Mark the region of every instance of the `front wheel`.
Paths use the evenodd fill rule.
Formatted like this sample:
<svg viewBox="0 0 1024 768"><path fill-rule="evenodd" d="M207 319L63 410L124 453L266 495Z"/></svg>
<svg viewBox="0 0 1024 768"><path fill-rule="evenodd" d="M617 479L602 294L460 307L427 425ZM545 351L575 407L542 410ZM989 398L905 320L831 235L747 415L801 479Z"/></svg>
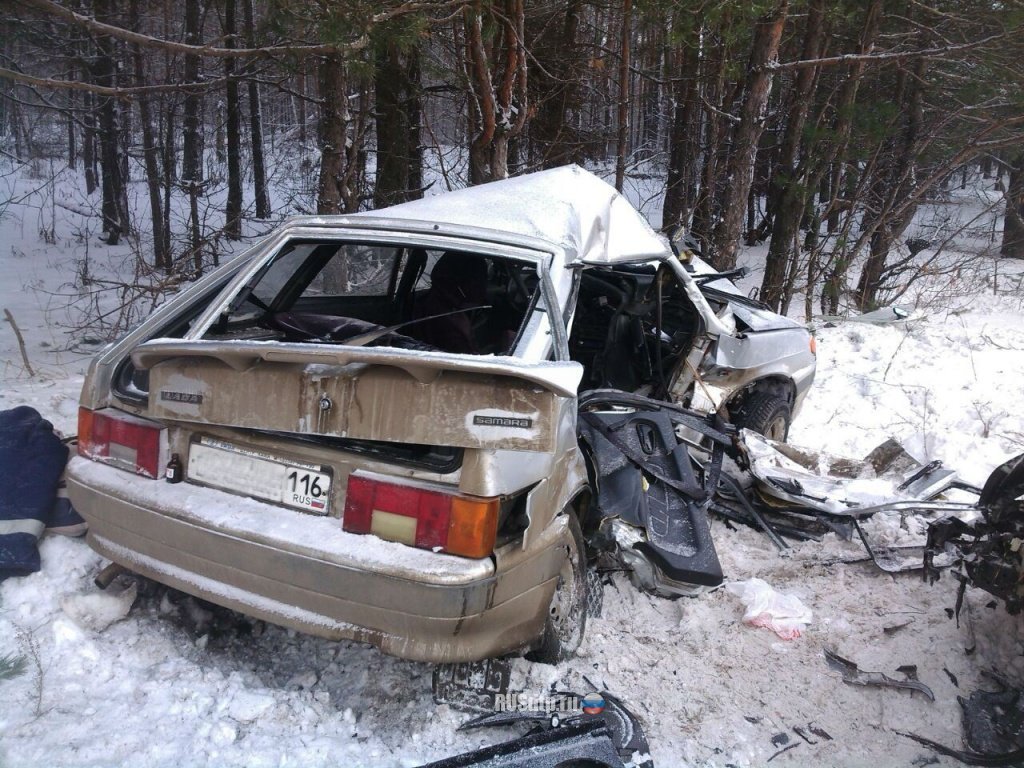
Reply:
<svg viewBox="0 0 1024 768"><path fill-rule="evenodd" d="M579 522L572 511L566 513L568 517L569 539L565 546L566 555L558 575L555 591L550 604L540 645L527 655L528 660L550 664L556 664L573 656L581 644L585 632L587 615L587 568L584 542Z"/></svg>
<svg viewBox="0 0 1024 768"><path fill-rule="evenodd" d="M792 411L788 402L779 396L767 393L758 393L748 398L742 407L733 418L733 423L759 433L774 441L783 442L787 439L792 416Z"/></svg>

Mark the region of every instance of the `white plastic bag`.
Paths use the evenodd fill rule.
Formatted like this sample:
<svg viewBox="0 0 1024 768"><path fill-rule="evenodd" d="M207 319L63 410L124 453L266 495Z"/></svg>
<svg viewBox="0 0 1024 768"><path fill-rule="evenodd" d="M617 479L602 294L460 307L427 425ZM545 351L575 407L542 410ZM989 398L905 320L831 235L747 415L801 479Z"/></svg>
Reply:
<svg viewBox="0 0 1024 768"><path fill-rule="evenodd" d="M770 628L783 640L790 640L800 637L803 629L811 622L812 612L795 596L777 592L768 583L758 578L753 578L746 581L728 583L726 589L741 599L746 609L742 620L749 625Z"/></svg>

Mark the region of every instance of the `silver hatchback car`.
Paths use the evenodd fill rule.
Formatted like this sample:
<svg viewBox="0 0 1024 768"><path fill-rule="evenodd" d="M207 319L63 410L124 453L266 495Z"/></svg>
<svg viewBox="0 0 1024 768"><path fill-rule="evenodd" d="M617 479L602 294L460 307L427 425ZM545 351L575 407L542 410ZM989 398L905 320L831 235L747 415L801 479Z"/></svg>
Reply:
<svg viewBox="0 0 1024 768"><path fill-rule="evenodd" d="M568 166L365 214L295 219L230 263L203 278L93 360L80 401L78 452L68 469L69 496L90 525L88 543L101 554L143 575L223 606L316 635L365 641L401 658L442 662L474 660L528 648L547 661L572 653L583 634L586 561L582 533L598 477L577 437L578 392L610 388L729 417L782 439L814 376L814 341L801 326L767 311L685 250L675 252L612 187L582 169Z"/></svg>

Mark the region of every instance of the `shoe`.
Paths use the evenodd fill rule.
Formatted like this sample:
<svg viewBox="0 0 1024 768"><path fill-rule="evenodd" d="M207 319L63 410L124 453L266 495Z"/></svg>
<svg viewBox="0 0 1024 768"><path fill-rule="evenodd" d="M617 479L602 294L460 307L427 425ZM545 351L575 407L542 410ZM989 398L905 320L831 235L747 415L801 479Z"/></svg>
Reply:
<svg viewBox="0 0 1024 768"><path fill-rule="evenodd" d="M79 537L87 533L88 525L73 507L67 497L66 487L63 477L58 485L56 501L50 511L46 525L46 532L71 537Z"/></svg>

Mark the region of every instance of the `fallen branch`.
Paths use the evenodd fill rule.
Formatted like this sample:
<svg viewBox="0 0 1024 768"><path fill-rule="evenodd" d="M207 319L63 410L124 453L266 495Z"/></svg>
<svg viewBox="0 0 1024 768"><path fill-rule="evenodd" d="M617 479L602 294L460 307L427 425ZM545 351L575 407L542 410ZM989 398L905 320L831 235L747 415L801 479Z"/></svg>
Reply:
<svg viewBox="0 0 1024 768"><path fill-rule="evenodd" d="M16 336L23 361L26 369L31 377L35 377L35 373L31 365L28 357L25 343L21 332L12 314L9 309L5 308L4 313L5 317L12 327Z"/></svg>

